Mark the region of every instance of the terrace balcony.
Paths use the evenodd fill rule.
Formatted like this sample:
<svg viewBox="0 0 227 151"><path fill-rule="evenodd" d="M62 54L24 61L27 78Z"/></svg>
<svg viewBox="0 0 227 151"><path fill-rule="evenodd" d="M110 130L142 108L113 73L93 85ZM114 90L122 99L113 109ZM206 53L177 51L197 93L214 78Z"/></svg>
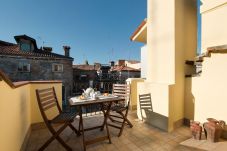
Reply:
<svg viewBox="0 0 227 151"><path fill-rule="evenodd" d="M151 126L137 119L136 112L130 112L129 117L133 124L133 128L124 127L125 128L121 137L117 137L119 130L111 127L109 127L111 135L112 140L112 144L109 144L108 141L105 141L87 146L87 151L154 151L167 151L171 150L176 151L201 151L198 149L192 148L180 145L180 143L192 137L188 127L182 127L170 133L163 131L157 128ZM31 134L29 138L27 147L26 148L27 151L35 151L47 141L51 135L47 128L32 130ZM73 150L78 151L83 151L83 146L82 137L78 137L70 128L67 128L62 134L61 136ZM102 124L103 119L102 113L91 117L88 113L88 116L84 118L85 127L89 127L92 125ZM47 147L46 151L63 151L65 150L56 140ZM86 132L85 136L88 139L96 137L99 135L104 135L102 134L106 132L100 132L99 130L95 130L90 132ZM73 124L74 126L78 126L78 121L80 120L76 120Z"/></svg>
<svg viewBox="0 0 227 151"><path fill-rule="evenodd" d="M38 107L34 89L41 89L51 87L55 87L58 100L62 105L61 96L61 91L62 85L61 81L27 81L12 83L4 73L0 72L0 87L1 105L0 116L1 120L0 131L0 150L11 151L23 150L30 151L36 151L51 135L50 133L43 123ZM87 150L96 151L112 150L121 151L133 150L134 151L148 151L155 150L159 151L164 150L194 151L199 150L192 147L188 147L181 145L182 141L189 140L189 145L194 142L191 139L191 133L189 128L184 126L178 128L171 132L166 132L139 120L135 111L131 110L129 113L129 119L133 124L133 128L125 127L124 131L121 137L117 137L118 130L109 126L112 140L112 144L109 144L106 140L100 143L96 143L87 147ZM73 150L81 151L83 150L82 137L79 137L68 128L60 135ZM96 114L88 113L84 119L85 127L89 127L95 124L101 123L103 120L103 114L98 112ZM224 144L212 145L208 142L202 142L201 145L203 149L210 148L220 150L227 146ZM56 141L54 141L45 149L51 151L60 151L65 149ZM96 137L105 133L97 130L85 133L86 138L91 138ZM78 127L78 120L74 120L73 126ZM51 116L55 116L56 112L54 110L50 112ZM57 128L60 125L56 125Z"/></svg>

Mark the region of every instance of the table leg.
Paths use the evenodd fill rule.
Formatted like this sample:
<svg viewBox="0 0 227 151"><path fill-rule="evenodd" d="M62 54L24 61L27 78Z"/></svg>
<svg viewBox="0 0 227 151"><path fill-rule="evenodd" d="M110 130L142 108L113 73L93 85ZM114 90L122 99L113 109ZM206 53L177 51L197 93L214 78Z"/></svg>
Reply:
<svg viewBox="0 0 227 151"><path fill-rule="evenodd" d="M104 128L105 125L106 127L107 134L109 141L109 143L111 143L111 139L108 126L107 121L108 117L109 119L109 114L112 103L113 102L109 103L106 111L105 112L103 108L104 119L101 130L105 129Z"/></svg>
<svg viewBox="0 0 227 151"><path fill-rule="evenodd" d="M80 125L79 131L81 127L82 133L83 145L84 151L86 151L86 147L84 133L84 127L83 123L82 110L82 106L80 106L79 111L80 109L79 114L80 118L79 127Z"/></svg>
<svg viewBox="0 0 227 151"><path fill-rule="evenodd" d="M101 108L103 109L101 109L103 113L104 117L103 124L102 125L102 129L101 127L100 131L103 131L105 124L105 119L106 113L104 109L104 105L103 103Z"/></svg>
<svg viewBox="0 0 227 151"><path fill-rule="evenodd" d="M112 144L111 139L108 126L107 119L109 118L109 114L112 103L113 102L111 102L108 107L108 110L106 112L106 117L105 115L106 119L105 117L105 122L107 133L107 135L109 139L109 143L111 144L111 142Z"/></svg>

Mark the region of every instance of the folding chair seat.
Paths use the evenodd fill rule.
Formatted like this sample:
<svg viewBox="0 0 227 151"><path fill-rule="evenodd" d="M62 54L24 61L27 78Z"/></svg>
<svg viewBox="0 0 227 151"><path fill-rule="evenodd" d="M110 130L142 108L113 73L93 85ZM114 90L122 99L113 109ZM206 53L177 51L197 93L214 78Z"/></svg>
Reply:
<svg viewBox="0 0 227 151"><path fill-rule="evenodd" d="M124 101L119 102L111 106L111 111L112 113L114 112L118 114L112 114L110 112L109 118L112 122L117 124L119 125L111 124L109 123L108 125L115 128L120 129L120 131L118 135L120 137L122 134L124 127L126 124L130 126L132 128L133 126L130 121L129 121L127 117L129 108L130 100L130 85L124 84L113 84L113 94L117 96L122 97ZM116 120L119 119L121 120Z"/></svg>
<svg viewBox="0 0 227 151"><path fill-rule="evenodd" d="M76 115L78 114L74 113L68 112L70 113L62 113L56 116L56 117L49 121L52 123L62 123L69 122L73 122L75 117L76 117Z"/></svg>
<svg viewBox="0 0 227 151"><path fill-rule="evenodd" d="M65 128L69 126L79 137L80 134L78 130L72 125L72 123L77 114L75 113L63 113L61 109L57 99L54 87L53 88L41 89L40 90L38 89L36 90L36 94L39 107L41 114L47 127L52 134L51 138L46 141L46 143L40 147L39 151L41 151L43 150L55 139L67 150L71 151L72 149L61 139L60 134ZM59 113L57 116L52 119L48 119L47 111L54 107L56 107ZM61 124L63 125L57 130L54 129L53 124L58 124L56 123Z"/></svg>

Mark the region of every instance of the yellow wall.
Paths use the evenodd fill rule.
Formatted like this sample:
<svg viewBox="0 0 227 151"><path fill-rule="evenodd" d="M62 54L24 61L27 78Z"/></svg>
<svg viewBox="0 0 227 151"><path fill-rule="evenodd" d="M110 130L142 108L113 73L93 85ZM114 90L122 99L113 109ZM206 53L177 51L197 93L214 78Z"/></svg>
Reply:
<svg viewBox="0 0 227 151"><path fill-rule="evenodd" d="M211 1L204 1L203 5L201 6L202 22L202 52L206 52L207 48L213 46L222 45L227 44L227 29L226 31L227 23L226 19L227 13L227 1L225 0L213 1L209 0Z"/></svg>
<svg viewBox="0 0 227 151"><path fill-rule="evenodd" d="M195 103L195 98L192 92L192 78L188 77L189 78L185 78L185 90L184 97L185 101L184 106L184 117L189 120L194 120L194 115L195 109L194 111Z"/></svg>
<svg viewBox="0 0 227 151"><path fill-rule="evenodd" d="M148 4L147 25L147 43L148 55L147 62L148 60L147 69L147 80L150 82L166 83L169 84L174 83L175 79L175 66L174 62L175 56L175 50L174 48L175 44L175 40L174 38L175 34L174 30L175 22L175 13L174 11L175 5L174 1L158 0L148 0Z"/></svg>
<svg viewBox="0 0 227 151"><path fill-rule="evenodd" d="M0 129L0 150L5 151L19 151L23 142L27 132L30 126L31 121L30 118L30 98L29 89L30 89L29 85L27 85L23 86L18 89L12 89L12 88L8 86L8 84L3 81L0 81L0 122L1 120Z"/></svg>
<svg viewBox="0 0 227 151"><path fill-rule="evenodd" d="M19 151L21 148L28 131L31 124L37 122L41 122L41 115L38 109L36 98L34 91L37 88L46 88L51 86L55 86L60 103L61 103L61 83L55 84L45 83L47 84L27 84L23 86L21 86L17 88L11 88L3 79L0 83L0 122L1 120L0 129L0 150L3 151ZM51 114L57 114L55 113L57 112L53 113Z"/></svg>
<svg viewBox="0 0 227 151"><path fill-rule="evenodd" d="M147 57L148 62L147 67L147 79L144 84L139 84L138 89L137 87L139 93L150 92L152 97L152 101L154 108L154 112L155 112L168 117L168 131L172 131L179 122L182 122L184 117L184 106L185 78L185 74L187 71L185 64L185 60L193 60L195 56L196 52L196 37L197 31L196 4L196 0L179 0L175 1L157 0L148 0L147 35L147 45L148 53Z"/></svg>
<svg viewBox="0 0 227 151"><path fill-rule="evenodd" d="M144 79L140 78L130 78L126 80L128 84L129 82L131 91L130 100L130 109L133 110L137 109L137 98L138 94L137 89L138 83L144 82Z"/></svg>
<svg viewBox="0 0 227 151"><path fill-rule="evenodd" d="M196 0L178 0L176 1L175 2L175 59L175 84L170 86L170 92L169 119L169 129L170 131L179 126L179 124L182 124L185 112L184 110L185 104L185 97L184 99L185 94L184 94L186 86L185 85L185 74L187 73L187 69L185 63L186 60L193 60L196 55L197 37L197 11Z"/></svg>

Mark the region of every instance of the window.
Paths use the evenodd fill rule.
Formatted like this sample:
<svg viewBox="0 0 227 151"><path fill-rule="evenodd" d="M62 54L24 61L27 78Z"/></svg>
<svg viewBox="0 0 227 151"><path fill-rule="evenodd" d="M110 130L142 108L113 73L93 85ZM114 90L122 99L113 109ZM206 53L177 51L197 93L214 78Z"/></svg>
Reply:
<svg viewBox="0 0 227 151"><path fill-rule="evenodd" d="M30 72L30 64L22 62L21 61L18 65L18 71L21 72Z"/></svg>
<svg viewBox="0 0 227 151"><path fill-rule="evenodd" d="M52 67L52 72L63 72L63 65L61 64L53 64Z"/></svg>
<svg viewBox="0 0 227 151"><path fill-rule="evenodd" d="M88 75L86 75L82 74L81 76L80 74L80 80L83 81L88 81Z"/></svg>
<svg viewBox="0 0 227 151"><path fill-rule="evenodd" d="M20 48L23 52L24 51L28 52L31 51L31 47L30 43L22 43L20 44Z"/></svg>

